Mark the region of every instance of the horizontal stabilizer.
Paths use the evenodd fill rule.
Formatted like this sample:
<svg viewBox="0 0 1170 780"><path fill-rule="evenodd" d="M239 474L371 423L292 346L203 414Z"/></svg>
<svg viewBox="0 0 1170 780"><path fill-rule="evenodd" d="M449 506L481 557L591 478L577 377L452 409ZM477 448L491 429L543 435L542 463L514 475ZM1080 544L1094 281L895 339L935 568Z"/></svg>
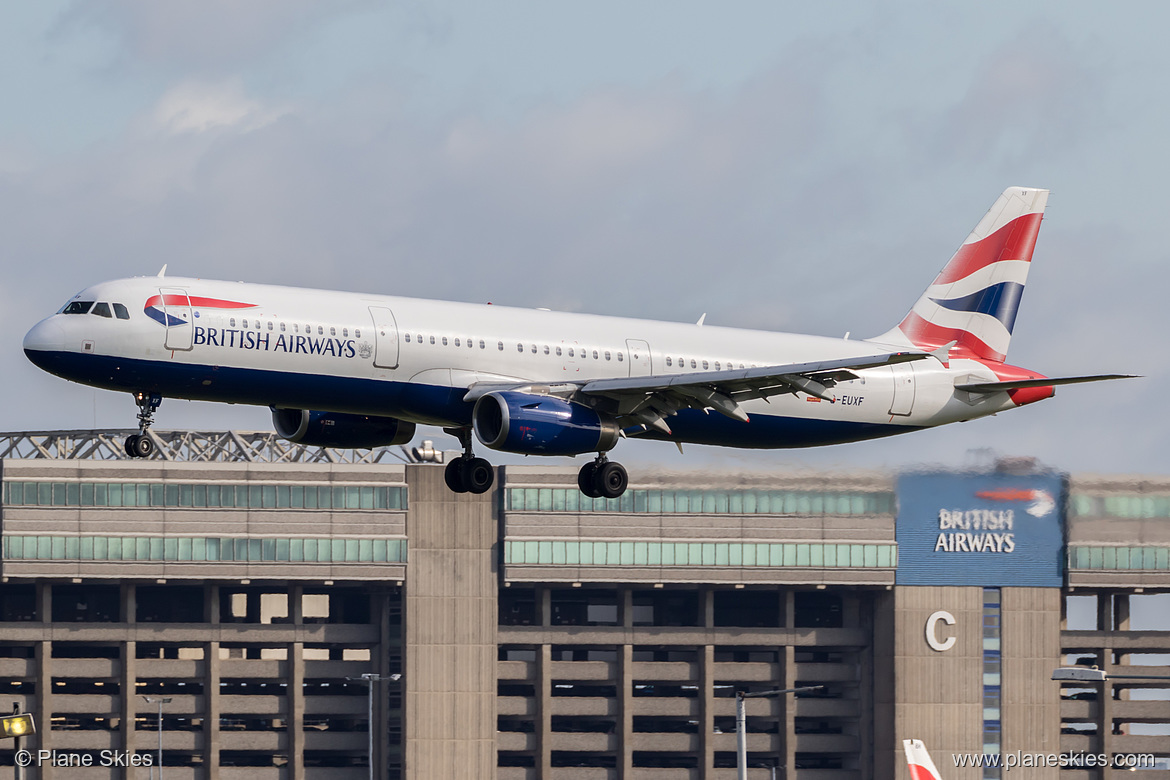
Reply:
<svg viewBox="0 0 1170 780"><path fill-rule="evenodd" d="M1130 378L1138 378L1137 375L1131 375L1110 374L1108 375L1099 375L1071 377L1040 378L1036 379L994 382L985 382L957 385L954 389L974 393L990 393L1001 392L1018 389L1053 386Z"/></svg>

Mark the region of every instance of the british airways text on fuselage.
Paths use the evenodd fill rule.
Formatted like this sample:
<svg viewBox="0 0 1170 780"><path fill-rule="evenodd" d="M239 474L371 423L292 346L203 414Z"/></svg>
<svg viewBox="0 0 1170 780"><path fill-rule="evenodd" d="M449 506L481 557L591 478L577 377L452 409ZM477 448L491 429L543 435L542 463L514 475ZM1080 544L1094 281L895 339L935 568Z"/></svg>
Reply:
<svg viewBox="0 0 1170 780"><path fill-rule="evenodd" d="M351 359L359 355L359 347L356 340L324 336L311 336L227 328L194 326L193 345L286 353L312 355L323 355Z"/></svg>

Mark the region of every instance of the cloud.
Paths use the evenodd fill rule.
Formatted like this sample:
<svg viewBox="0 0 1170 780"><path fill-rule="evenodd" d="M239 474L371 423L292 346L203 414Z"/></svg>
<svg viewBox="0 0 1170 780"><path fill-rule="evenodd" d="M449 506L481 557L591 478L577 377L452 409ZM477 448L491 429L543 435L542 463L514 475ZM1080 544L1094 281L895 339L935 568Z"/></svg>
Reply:
<svg viewBox="0 0 1170 780"><path fill-rule="evenodd" d="M987 55L963 97L933 125L931 147L952 160L956 157L1013 166L1038 158L1064 157L1075 146L1102 128L1099 118L1104 85L1099 73L1090 66L1092 52L1082 50L1052 26L1034 23Z"/></svg>
<svg viewBox="0 0 1170 780"><path fill-rule="evenodd" d="M131 62L175 65L219 72L228 71L267 52L270 48L301 32L319 27L331 18L356 12L376 4L369 0L165 0L77 0L62 17L61 26L94 26L107 31L119 41L124 57Z"/></svg>
<svg viewBox="0 0 1170 780"><path fill-rule="evenodd" d="M202 132L217 128L232 128L242 131L254 130L276 120L286 109L268 107L246 96L240 79L234 78L216 83L188 81L170 88L159 100L151 113L151 122L154 127L171 133Z"/></svg>

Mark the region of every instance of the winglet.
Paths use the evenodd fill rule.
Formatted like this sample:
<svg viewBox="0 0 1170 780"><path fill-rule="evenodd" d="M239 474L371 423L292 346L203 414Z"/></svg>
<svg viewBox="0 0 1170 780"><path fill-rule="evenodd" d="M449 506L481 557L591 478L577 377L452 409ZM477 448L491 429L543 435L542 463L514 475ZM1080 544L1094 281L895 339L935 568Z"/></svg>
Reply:
<svg viewBox="0 0 1170 780"><path fill-rule="evenodd" d="M696 324L699 326L703 326L705 320L706 314L706 312L704 312L699 319Z"/></svg>
<svg viewBox="0 0 1170 780"><path fill-rule="evenodd" d="M158 278L164 278L168 265L169 264L164 264L160 270L157 275Z"/></svg>

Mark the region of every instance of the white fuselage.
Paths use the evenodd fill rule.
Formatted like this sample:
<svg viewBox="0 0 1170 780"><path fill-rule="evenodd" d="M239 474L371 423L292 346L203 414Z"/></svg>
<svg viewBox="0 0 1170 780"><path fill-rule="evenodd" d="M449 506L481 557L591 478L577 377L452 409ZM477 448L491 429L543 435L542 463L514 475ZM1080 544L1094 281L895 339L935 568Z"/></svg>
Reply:
<svg viewBox="0 0 1170 780"><path fill-rule="evenodd" d="M393 417L427 425L468 426L472 407L462 396L476 382L580 383L591 379L676 374L860 357L899 349L865 341L463 303L171 277L145 277L101 283L80 292L71 302L107 303L111 316L66 313L70 307L36 325L25 338L25 351L38 366L74 381L114 390L156 393L163 396ZM954 390L955 382L996 381L998 374L982 361L929 359L865 370L834 388L835 404L796 392L744 403L747 423L690 409L671 419L672 439L745 447L806 446L869 438L983 416L1016 406L1006 392L975 397Z"/></svg>

